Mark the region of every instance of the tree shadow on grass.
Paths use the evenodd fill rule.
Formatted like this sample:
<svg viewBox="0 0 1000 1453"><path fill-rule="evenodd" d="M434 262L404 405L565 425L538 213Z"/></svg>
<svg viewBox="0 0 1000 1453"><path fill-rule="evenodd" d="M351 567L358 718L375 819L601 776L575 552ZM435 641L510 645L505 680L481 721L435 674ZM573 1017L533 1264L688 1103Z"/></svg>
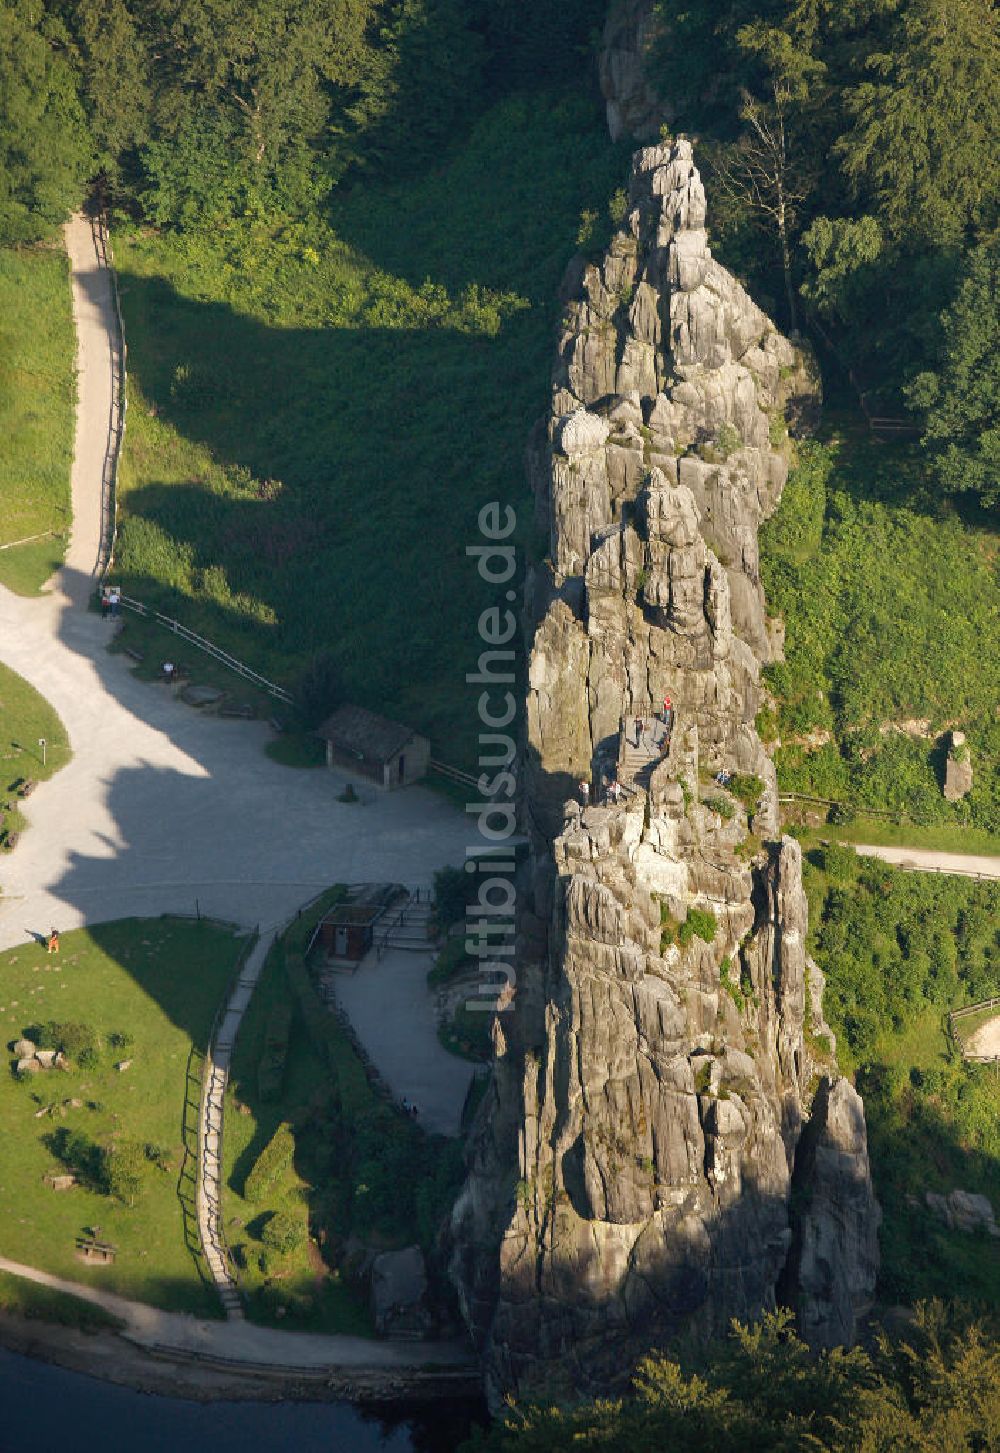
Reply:
<svg viewBox="0 0 1000 1453"><path fill-rule="evenodd" d="M150 407L182 437L210 450L214 463L197 479L184 459L146 459L148 447L133 425L132 450L147 482L124 495L116 566L128 592L185 622L270 676L288 683L320 650L333 653L348 696L446 739L460 732L466 756L472 739L460 720L473 714L464 680L478 653L477 616L498 594L482 582L465 546L481 542L477 512L492 498L515 505L525 529L529 522L522 463L524 437L546 393L547 354L520 316L507 320L497 338L436 326L419 329L271 329L222 305L191 303L161 281L130 278L128 310L144 318L142 346L130 352L131 375L143 392L132 408ZM180 478L157 472L161 462L177 468ZM213 381L205 397L191 377Z"/></svg>

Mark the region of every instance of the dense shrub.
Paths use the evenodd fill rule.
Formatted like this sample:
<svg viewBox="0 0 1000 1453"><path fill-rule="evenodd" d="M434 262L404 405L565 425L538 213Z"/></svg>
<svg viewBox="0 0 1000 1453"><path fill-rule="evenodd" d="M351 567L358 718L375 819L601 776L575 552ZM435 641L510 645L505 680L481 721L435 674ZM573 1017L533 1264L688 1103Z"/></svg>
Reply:
<svg viewBox="0 0 1000 1453"><path fill-rule="evenodd" d="M92 1026L76 1021L48 1021L27 1027L27 1037L33 1040L39 1048L60 1050L72 1061L84 1067L89 1067L97 1063L101 1047L101 1036Z"/></svg>
<svg viewBox="0 0 1000 1453"><path fill-rule="evenodd" d="M125 1140L113 1143L104 1153L104 1170L108 1193L132 1207L143 1190L144 1173L148 1160L145 1145L134 1141Z"/></svg>
<svg viewBox="0 0 1000 1453"><path fill-rule="evenodd" d="M285 1122L278 1126L273 1135L258 1156L245 1180L244 1193L246 1199L256 1202L262 1200L267 1191L292 1163L295 1153L295 1139L290 1126Z"/></svg>
<svg viewBox="0 0 1000 1453"><path fill-rule="evenodd" d="M298 1249L306 1240L306 1229L301 1220L282 1212L275 1212L268 1217L261 1230L261 1239L265 1246L281 1254L288 1254Z"/></svg>
<svg viewBox="0 0 1000 1453"><path fill-rule="evenodd" d="M291 1002L284 997L273 1003L266 1025L263 1050L258 1066L258 1091L262 1101L272 1101L280 1097L292 1025L293 1009Z"/></svg>
<svg viewBox="0 0 1000 1453"><path fill-rule="evenodd" d="M693 907L688 910L686 919L679 925L677 932L678 941L683 948L689 945L693 938L697 937L709 944L713 942L717 931L717 919L712 911Z"/></svg>

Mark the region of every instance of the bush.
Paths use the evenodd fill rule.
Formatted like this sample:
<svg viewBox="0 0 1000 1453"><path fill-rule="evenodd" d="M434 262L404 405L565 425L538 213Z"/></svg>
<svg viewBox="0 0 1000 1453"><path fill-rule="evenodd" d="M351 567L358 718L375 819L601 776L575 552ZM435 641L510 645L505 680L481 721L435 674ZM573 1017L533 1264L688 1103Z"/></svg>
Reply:
<svg viewBox="0 0 1000 1453"><path fill-rule="evenodd" d="M273 1101L280 1097L290 1036L293 1013L292 1004L286 999L280 999L272 1006L265 1030L264 1047L258 1066L258 1091L262 1101Z"/></svg>
<svg viewBox="0 0 1000 1453"><path fill-rule="evenodd" d="M439 927L443 931L464 918L467 905L476 894L476 876L454 866L446 866L436 871L433 878L435 911Z"/></svg>
<svg viewBox="0 0 1000 1453"><path fill-rule="evenodd" d="M141 1194L143 1187L143 1173L147 1163L146 1146L134 1141L121 1141L109 1146L104 1153L104 1169L108 1193L131 1207Z"/></svg>
<svg viewBox="0 0 1000 1453"><path fill-rule="evenodd" d="M764 784L760 778L751 774L733 774L727 784L729 792L742 802L751 816L755 813L764 790Z"/></svg>
<svg viewBox="0 0 1000 1453"><path fill-rule="evenodd" d="M332 652L321 652L316 654L300 678L295 693L296 703L306 725L313 728L319 725L344 701L343 690L338 664Z"/></svg>
<svg viewBox="0 0 1000 1453"><path fill-rule="evenodd" d="M437 956L435 963L428 974L428 984L434 986L448 982L458 974L466 964L472 962L471 956L466 952L464 935L450 937L446 942Z"/></svg>
<svg viewBox="0 0 1000 1453"><path fill-rule="evenodd" d="M278 1126L270 1140L260 1153L246 1179L244 1190L244 1198L258 1203L270 1187L292 1163L295 1151L295 1140L290 1126L284 1122Z"/></svg>
<svg viewBox="0 0 1000 1453"><path fill-rule="evenodd" d="M84 1067L96 1064L101 1046L100 1034L91 1026L75 1021L47 1021L41 1024L29 1026L26 1031L27 1037L33 1040L39 1048L61 1051L71 1060Z"/></svg>
<svg viewBox="0 0 1000 1453"><path fill-rule="evenodd" d="M682 947L688 946L694 937L698 937L708 944L712 943L716 935L717 921L714 912L691 907L685 920L680 925L677 932L678 941Z"/></svg>
<svg viewBox="0 0 1000 1453"><path fill-rule="evenodd" d="M306 1240L306 1228L302 1221L286 1213L276 1212L270 1215L261 1231L261 1239L266 1247L281 1254L288 1254L299 1248Z"/></svg>
<svg viewBox="0 0 1000 1453"><path fill-rule="evenodd" d="M720 794L703 797L703 805L717 813L725 821L731 821L735 817L736 809L730 798Z"/></svg>

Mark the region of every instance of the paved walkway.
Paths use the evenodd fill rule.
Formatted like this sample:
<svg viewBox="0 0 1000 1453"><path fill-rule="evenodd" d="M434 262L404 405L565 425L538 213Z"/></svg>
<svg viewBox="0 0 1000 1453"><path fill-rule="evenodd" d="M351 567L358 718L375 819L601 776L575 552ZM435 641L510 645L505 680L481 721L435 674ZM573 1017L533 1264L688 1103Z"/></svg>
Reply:
<svg viewBox="0 0 1000 1453"><path fill-rule="evenodd" d="M97 1305L124 1323L123 1335L140 1346L163 1353L252 1367L285 1370L365 1369L369 1368L409 1370L415 1367L469 1368L474 1360L468 1345L458 1342L393 1343L343 1335L327 1335L271 1329L243 1322L201 1320L188 1314L167 1312L90 1286L84 1286L0 1257L0 1270Z"/></svg>
<svg viewBox="0 0 1000 1453"><path fill-rule="evenodd" d="M346 775L282 767L265 756L266 725L208 717L185 705L170 687L136 681L125 657L106 651L113 625L84 608L94 588L101 529L100 493L112 398L113 303L109 279L99 266L88 224L77 218L67 228L78 336L80 380L73 479L74 524L66 562L42 598L19 598L0 586L0 660L33 684L56 709L67 731L73 760L23 804L28 827L15 853L0 860L0 947L13 946L55 924L61 931L125 917L195 912L261 929L261 943L223 1022L210 1099L219 1106L235 1030L269 939L305 902L333 882L392 881L429 888L436 867L463 861L470 830L463 815L426 789L412 788L351 805L338 801ZM205 1185L218 1205L219 1138L209 1135L207 1159L215 1168ZM245 1329L251 1340L264 1329Z"/></svg>
<svg viewBox="0 0 1000 1453"><path fill-rule="evenodd" d="M117 354L117 325L112 279L99 260L90 220L76 213L65 227L65 242L70 261L73 310L77 341L77 425L71 476L72 530L67 552L63 587L72 586L77 604L84 605L96 582L101 541L102 508L101 483L111 427Z"/></svg>
<svg viewBox="0 0 1000 1453"><path fill-rule="evenodd" d="M380 961L372 951L354 973L330 974L338 1003L342 1006L380 1073L399 1099L407 1098L417 1106L419 1123L429 1130L451 1136L459 1134L462 1109L473 1073L472 1064L447 1052L438 1041L433 997L426 986L426 975L434 960L431 954L389 948Z"/></svg>
<svg viewBox="0 0 1000 1453"><path fill-rule="evenodd" d="M1000 880L1000 857L943 852L907 847L853 844L858 855L876 858L898 867L909 870L968 876L984 879Z"/></svg>

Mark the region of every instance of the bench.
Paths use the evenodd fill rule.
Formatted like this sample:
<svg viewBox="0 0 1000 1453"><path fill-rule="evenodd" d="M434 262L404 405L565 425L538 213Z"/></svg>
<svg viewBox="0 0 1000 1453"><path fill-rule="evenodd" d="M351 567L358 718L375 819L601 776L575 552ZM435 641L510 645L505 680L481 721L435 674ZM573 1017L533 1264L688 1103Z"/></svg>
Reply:
<svg viewBox="0 0 1000 1453"><path fill-rule="evenodd" d="M3 836L3 846L8 851L13 851L16 847L19 841L20 836L20 832L8 832Z"/></svg>
<svg viewBox="0 0 1000 1453"><path fill-rule="evenodd" d="M144 661L144 652L135 647L125 646L123 652L139 665Z"/></svg>
<svg viewBox="0 0 1000 1453"><path fill-rule="evenodd" d="M252 704L246 703L241 705L225 704L219 708L218 715L225 718L252 720L257 716Z"/></svg>
<svg viewBox="0 0 1000 1453"><path fill-rule="evenodd" d="M18 788L18 794L22 799L30 796L37 786L37 782L32 779L26 779Z"/></svg>

